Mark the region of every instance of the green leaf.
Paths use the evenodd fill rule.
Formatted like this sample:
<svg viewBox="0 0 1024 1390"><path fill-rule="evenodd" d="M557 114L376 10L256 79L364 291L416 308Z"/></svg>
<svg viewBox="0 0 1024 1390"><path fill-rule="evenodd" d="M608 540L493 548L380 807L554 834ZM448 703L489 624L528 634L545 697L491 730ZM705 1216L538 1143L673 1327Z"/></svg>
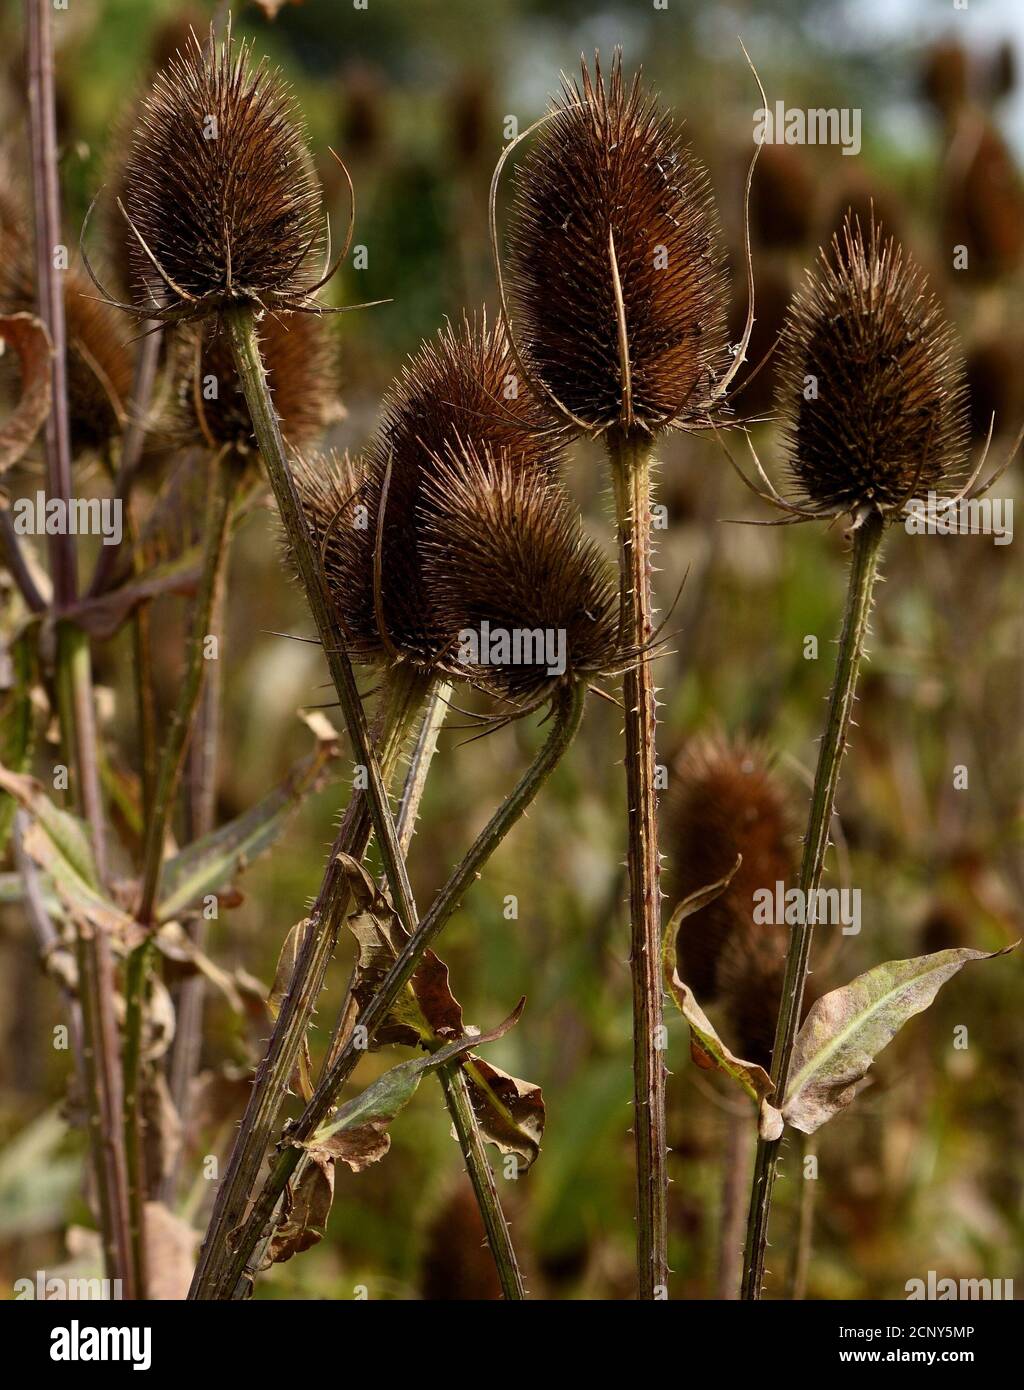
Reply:
<svg viewBox="0 0 1024 1390"><path fill-rule="evenodd" d="M190 845L167 863L163 875L163 896L156 913L158 921L167 921L175 918L194 905L205 895L224 887L250 862L274 843L305 799L324 785L324 771L339 756L338 735L325 719L307 715L306 720L317 740L315 750L294 767L286 780L244 814Z"/></svg>
<svg viewBox="0 0 1024 1390"><path fill-rule="evenodd" d="M511 1016L490 1033L482 1034L474 1030L427 1055L400 1064L392 1068L358 1096L340 1108L334 1118L305 1143L292 1142L304 1151L307 1161L288 1187L279 1220L267 1249L266 1264L283 1262L323 1240L333 1199L335 1164L340 1160L356 1173L383 1158L390 1148L389 1124L412 1098L425 1074L468 1053L470 1049L502 1037L519 1019L523 1006L522 1000Z"/></svg>
<svg viewBox="0 0 1024 1390"><path fill-rule="evenodd" d="M375 1149L374 1137L382 1135L393 1118L411 1099L425 1074L452 1061L476 1047L501 1038L519 1019L524 1004L522 1000L512 1015L490 1033L483 1033L473 1030L427 1055L415 1058L391 1068L375 1083L340 1109L332 1121L317 1132L305 1147L311 1149L329 1148L335 1157L341 1157L355 1171L382 1156L387 1147L364 1162L361 1156L361 1145L366 1138Z"/></svg>
<svg viewBox="0 0 1024 1390"><path fill-rule="evenodd" d="M875 1057L884 1049L907 1020L930 1005L941 986L969 962L1002 956L1015 946L994 952L957 948L907 960L891 961L876 967L817 1000L808 1013L795 1042L786 1097L781 1112L786 1122L804 1133L811 1134L854 1100Z"/></svg>
<svg viewBox="0 0 1024 1390"><path fill-rule="evenodd" d="M772 1094L774 1089L769 1075L760 1065L737 1057L721 1039L698 1003L691 989L679 977L675 964L675 948L678 931L683 920L704 908L726 889L742 863L742 856L738 856L734 866L723 878L692 893L677 906L664 931L662 953L663 974L666 987L689 1026L692 1061L700 1068L706 1070L720 1070L733 1077L756 1102L760 1103Z"/></svg>
<svg viewBox="0 0 1024 1390"><path fill-rule="evenodd" d="M471 1053L461 1060L474 1110L483 1138L503 1154L516 1153L524 1172L539 1155L547 1115L540 1086L513 1076ZM398 996L382 1025L375 1031L375 1045L421 1046L431 1053L465 1032L462 1007L450 989L448 966L428 948L412 978ZM351 859L347 866L357 910L346 922L358 945L357 965L352 994L360 1010L365 1008L408 939L390 904L362 868Z"/></svg>
<svg viewBox="0 0 1024 1390"><path fill-rule="evenodd" d="M78 924L105 931L126 941L134 929L131 917L103 894L99 886L88 835L84 826L76 817L59 809L49 799L38 781L0 766L0 789L8 792L29 815L30 823L23 837L23 850L48 879L68 914Z"/></svg>

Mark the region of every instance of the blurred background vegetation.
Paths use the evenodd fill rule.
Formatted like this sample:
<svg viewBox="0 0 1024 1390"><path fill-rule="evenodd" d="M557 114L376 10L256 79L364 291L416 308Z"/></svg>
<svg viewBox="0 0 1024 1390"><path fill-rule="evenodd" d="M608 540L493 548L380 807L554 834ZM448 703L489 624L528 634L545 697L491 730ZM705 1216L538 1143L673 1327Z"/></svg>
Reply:
<svg viewBox="0 0 1024 1390"><path fill-rule="evenodd" d="M487 230L488 181L512 114L525 129L582 53L623 44L627 71L640 64L709 166L735 269L735 336L744 316L741 196L758 96L735 36L742 34L772 101L863 110L863 152L853 159L834 147L765 149L753 206L758 311L753 362L771 347L788 297L847 207L874 209L924 265L964 337L977 439L997 410L997 448L1017 431L1024 403L1021 257L1024 214L1017 163L1024 127L1017 75L1024 18L1014 0L952 4L802 0L651 4L643 0L371 0L365 12L342 0L304 0L268 21L256 5L235 4L234 25L287 71L309 124L337 232L348 213L331 145L352 169L366 270L346 266L328 291L335 303L392 302L334 319L341 353L339 445L358 448L372 429L381 395L404 358L449 315L494 300ZM878 962L960 943L994 950L1020 935L1021 575L1019 543L997 548L989 537L916 538L892 533L853 745L839 792L842 840L832 868L864 893L860 936L820 932L818 971L837 984ZM501 1189L535 1296L625 1298L632 1290L631 1054L618 711L594 699L578 746L452 922L441 949L469 1021L492 1026L525 994L525 1017L487 1056L544 1089L548 1118L543 1153L531 1172ZM1021 1279L1024 1101L1019 959L963 973L877 1061L872 1089L821 1135L809 1297L902 1297L906 1279L938 1274ZM658 585L665 610L686 576L662 662L661 760L669 765L689 735L715 729L759 735L775 755L802 818L844 588L844 543L838 528L759 529L725 521L770 515L733 475L713 440L666 440L659 483L669 516ZM427 1085L394 1127L391 1154L362 1175L341 1175L328 1240L259 1281L258 1297L349 1298L360 1284L374 1297L489 1297L496 1291L439 1091ZM16 906L0 909L0 1285L75 1257L89 1218L82 1191L81 1138L61 1117L69 1058L48 1044L61 1008ZM271 634L311 631L298 591L285 579L270 512L252 511L231 555L218 813L235 816L281 779L308 741L294 711L324 698L325 671L314 649ZM57 25L63 182L69 243L131 125L133 101L155 66L215 9L181 0L76 0ZM673 1018L669 1052L673 1298L715 1295L724 1146L742 1098L690 1065L684 1027ZM282 937L315 891L345 785L341 780L307 803L277 850L245 873L240 903L213 925L211 955L268 982ZM537 733L529 723L476 742L455 728L445 733L409 866L419 902L426 901L518 773ZM232 1135L256 1033L211 995L202 1064L222 1084L184 1175L182 1209L200 1227L207 1194L199 1157ZM4 118L12 167L24 158L20 6L8 3L0 16ZM108 730L125 768L135 763L126 638L99 651ZM604 468L596 450L578 445L570 478L595 534L612 541ZM770 1292L781 1293L801 1187L792 1151L778 1196ZM157 610L162 702L174 697L183 606L167 599ZM771 412L771 364L738 399L737 410L758 420ZM320 1017L331 1021L348 973L343 944ZM770 420L753 433L769 469L777 450ZM357 1075L363 1085L389 1058L373 1053ZM969 270L953 271L955 245L969 247ZM954 791L953 768L968 767L969 789ZM953 1050L955 1026L969 1029L969 1049ZM819 659L805 659L806 636L818 637ZM999 488L1020 496L1019 468ZM518 898L518 920L504 917L507 894Z"/></svg>

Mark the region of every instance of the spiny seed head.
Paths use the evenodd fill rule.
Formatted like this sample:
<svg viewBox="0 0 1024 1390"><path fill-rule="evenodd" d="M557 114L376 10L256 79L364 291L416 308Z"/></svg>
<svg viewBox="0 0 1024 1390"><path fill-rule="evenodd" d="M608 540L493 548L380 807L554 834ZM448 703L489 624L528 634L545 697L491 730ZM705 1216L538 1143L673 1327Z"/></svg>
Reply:
<svg viewBox="0 0 1024 1390"><path fill-rule="evenodd" d="M957 341L921 272L891 239L884 241L875 222L866 238L858 220L847 220L841 237L833 238L831 258L822 250L817 272L809 272L790 309L780 346L779 401L791 471L810 503L837 510L896 509L914 492L942 491L962 468L966 455L967 421L964 376Z"/></svg>
<svg viewBox="0 0 1024 1390"><path fill-rule="evenodd" d="M280 75L262 63L252 67L247 43L215 42L212 30L209 44L202 46L193 32L184 51L177 53L158 76L143 106L125 173L126 213L133 225L131 254L138 282L146 287L137 307L153 309L151 316L194 318L246 302L271 309L306 306L319 281L326 234L320 195L298 110Z"/></svg>
<svg viewBox="0 0 1024 1390"><path fill-rule="evenodd" d="M499 326L489 327L484 315L464 320L457 330L449 324L409 360L385 400L381 424L369 451L365 498L376 523L382 491L387 488L382 537L383 615L394 645L405 653L419 652L421 659L433 660L433 646L422 649L423 617L430 604L424 588L419 545L423 506L423 482L452 451L464 446L495 454L507 452L525 472L546 474L556 468L561 441L552 434L549 421L519 378L504 334Z"/></svg>
<svg viewBox="0 0 1024 1390"><path fill-rule="evenodd" d="M795 868L792 833L785 794L758 745L709 736L691 743L677 761L665 807L665 842L670 855L667 878L673 900L677 901L727 876L740 854L744 858L726 890L706 906L682 921L675 944L679 974L702 1002L718 999L723 991L722 967L727 945L735 939L754 964L763 954L754 950L755 939L772 929L753 923L754 892L765 887L773 891L777 880L792 885Z"/></svg>
<svg viewBox="0 0 1024 1390"><path fill-rule="evenodd" d="M564 90L517 170L510 232L510 306L529 369L564 407L593 430L634 422L653 431L698 416L727 358L725 323L727 296L719 229L706 171L681 139L671 119L641 87L639 74L627 86L617 51L607 86L597 60L593 78L584 62L581 84L564 79ZM621 289L631 388L627 399L612 249Z"/></svg>
<svg viewBox="0 0 1024 1390"><path fill-rule="evenodd" d="M265 315L258 327L259 344L273 403L286 441L297 450L315 444L324 432L334 400L333 382L336 359L333 343L324 320L314 315L287 313ZM227 447L239 456L256 450L250 414L237 372L228 336L217 321L192 327L183 342L183 360L180 379L181 428L191 443L201 442L211 449Z"/></svg>
<svg viewBox="0 0 1024 1390"><path fill-rule="evenodd" d="M495 455L466 446L438 463L424 482L420 515L422 526L422 572L438 634L437 649L445 654L450 669L491 692L517 702L534 702L565 681L594 676L620 665L617 622L618 594L610 564L584 533L581 516L555 478L527 468L508 450Z"/></svg>
<svg viewBox="0 0 1024 1390"><path fill-rule="evenodd" d="M353 661L374 663L387 658L375 615L374 590L374 549L376 529L376 510L367 504L371 489L366 461L333 452L312 456L297 455L292 462L292 470L302 509L319 551L324 574ZM422 632L424 645L430 634Z"/></svg>
<svg viewBox="0 0 1024 1390"><path fill-rule="evenodd" d="M67 350L67 391L69 424L73 450L100 450L122 431L131 396L133 381L133 353L127 341L125 322L111 307L97 299L92 282L75 266L62 274ZM30 248L23 239L11 241L11 260L0 269L0 303L6 312L36 312L37 305Z"/></svg>

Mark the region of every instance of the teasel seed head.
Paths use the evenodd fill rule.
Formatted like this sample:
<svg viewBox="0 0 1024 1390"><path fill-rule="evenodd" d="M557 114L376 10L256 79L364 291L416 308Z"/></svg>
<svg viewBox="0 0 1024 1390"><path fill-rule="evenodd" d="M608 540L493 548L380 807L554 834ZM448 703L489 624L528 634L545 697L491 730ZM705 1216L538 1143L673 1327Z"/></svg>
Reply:
<svg viewBox="0 0 1024 1390"><path fill-rule="evenodd" d="M866 238L858 220L847 220L841 237L833 238L830 257L823 249L817 271L808 273L789 310L780 347L778 399L792 474L812 507L857 513L897 511L912 494L947 490L966 462L967 418L963 366L955 336L917 266L872 222Z"/></svg>
<svg viewBox="0 0 1024 1390"><path fill-rule="evenodd" d="M365 499L376 522L381 495L386 499L381 529L381 615L388 638L398 650L432 662L436 653L432 642L423 647L423 616L430 604L424 585L419 544L424 511L423 482L452 451L466 445L497 455L506 450L525 472L547 474L557 467L563 441L520 378L502 329L481 315L464 319L458 329L448 324L409 360L384 401L381 423L369 450Z"/></svg>
<svg viewBox="0 0 1024 1390"><path fill-rule="evenodd" d="M272 399L285 440L300 451L318 443L337 404L334 389L337 355L325 320L313 315L284 313L267 315L258 324L259 344ZM184 340L179 384L181 412L175 431L183 434L187 443L199 443L216 450L226 446L239 457L257 451L252 424L227 334L215 320L189 329Z"/></svg>
<svg viewBox="0 0 1024 1390"><path fill-rule="evenodd" d="M618 635L618 592L614 572L601 551L585 536L580 513L556 478L526 467L512 452L482 453L469 444L438 461L424 482L420 509L422 572L437 633L436 645L451 672L513 704L531 706L548 697L561 682L598 677L622 666Z"/></svg>
<svg viewBox="0 0 1024 1390"><path fill-rule="evenodd" d="M376 532L376 513L367 503L371 490L366 461L333 451L314 455L296 454L292 461L292 471L304 516L318 548L323 572L352 659L361 663L375 664L389 658L377 624L374 594L374 551ZM431 633L424 627L421 644L426 645Z"/></svg>
<svg viewBox="0 0 1024 1390"><path fill-rule="evenodd" d="M564 90L517 169L509 235L509 308L525 364L552 400L573 417L577 426L595 432L619 425L653 431L699 418L728 362L725 321L728 296L719 228L706 172L637 77L627 84L617 51L607 85L596 60L593 78L584 62L581 83L564 80Z"/></svg>
<svg viewBox="0 0 1024 1390"><path fill-rule="evenodd" d="M226 40L202 45L194 34L158 75L143 105L125 172L125 210L132 236L131 254L137 280L144 287L135 308L147 318L197 318L238 304L267 309L314 308L312 297L322 281L321 263L327 235L321 197L297 107L281 76L263 62L253 66L249 45L232 41L229 28Z"/></svg>
<svg viewBox="0 0 1024 1390"><path fill-rule="evenodd" d="M741 1055L763 1062L764 1036L770 1053L788 939L788 928L754 923L755 891L768 888L774 894L776 882L795 886L796 865L793 834L786 795L762 748L752 742L715 736L693 741L676 761L663 821L668 858L666 880L675 901L728 876L741 854L742 861L724 892L682 922L676 940L677 969L701 1003L723 1001L732 1025L732 1041L746 1050Z"/></svg>
<svg viewBox="0 0 1024 1390"><path fill-rule="evenodd" d="M125 321L108 305L97 299L91 281L74 265L62 274L67 348L67 389L70 435L74 452L101 450L122 433L131 397L134 370L132 348L128 345ZM29 245L20 239L12 243L12 262L0 270L0 302L6 312L36 312L37 303Z"/></svg>

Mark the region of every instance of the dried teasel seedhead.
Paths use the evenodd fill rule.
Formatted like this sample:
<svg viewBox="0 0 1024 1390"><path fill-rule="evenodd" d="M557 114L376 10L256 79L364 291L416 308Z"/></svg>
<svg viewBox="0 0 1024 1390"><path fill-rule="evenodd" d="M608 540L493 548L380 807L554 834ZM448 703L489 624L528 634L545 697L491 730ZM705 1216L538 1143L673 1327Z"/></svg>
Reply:
<svg viewBox="0 0 1024 1390"><path fill-rule="evenodd" d="M509 307L526 365L551 396L590 431L621 425L653 431L699 418L728 362L725 321L728 298L718 222L706 172L637 77L626 84L618 52L606 85L597 61L593 78L584 62L581 84L564 79L564 90L517 169L509 236Z"/></svg>
<svg viewBox="0 0 1024 1390"><path fill-rule="evenodd" d="M122 433L132 392L134 360L124 319L114 310L97 298L91 281L74 265L62 274L67 348L67 387L69 426L73 451L99 451ZM37 304L30 250L22 240L14 246L14 260L0 272L0 303L7 312L36 312Z"/></svg>
<svg viewBox="0 0 1024 1390"><path fill-rule="evenodd" d="M662 823L667 856L666 881L673 902L728 876L740 854L743 860L727 888L705 907L682 921L676 941L677 963L681 978L692 987L700 1003L718 1000L723 990L722 967L728 945L736 939L739 952L763 967L765 950L770 957L778 947L767 942L771 929L753 922L755 892L781 881L791 887L795 882L794 842L786 794L757 744L715 736L692 741L675 762ZM784 932L780 950L784 958L786 942Z"/></svg>
<svg viewBox="0 0 1024 1390"><path fill-rule="evenodd" d="M151 318L196 318L236 305L249 304L265 308L311 308L311 297L321 281L326 235L320 191L306 145L301 118L283 79L263 62L253 67L249 45L232 41L229 29L226 41L201 44L194 34L158 75L143 107L125 171L125 210L132 234L131 254L137 279L148 291L137 296L136 310Z"/></svg>
<svg viewBox="0 0 1024 1390"><path fill-rule="evenodd" d="M622 666L618 637L618 593L613 570L601 552L584 534L581 515L557 480L525 467L508 451L495 455L464 447L438 463L423 485L421 558L424 586L430 597L439 649L452 672L513 703L530 705L546 697L561 682L596 676Z"/></svg>
<svg viewBox="0 0 1024 1390"><path fill-rule="evenodd" d="M920 93L944 120L949 121L967 101L969 92L969 68L967 52L957 40L943 40L933 45L926 55L920 75Z"/></svg>
<svg viewBox="0 0 1024 1390"><path fill-rule="evenodd" d="M547 474L556 469L564 440L550 429L550 421L521 382L502 329L481 316L464 319L458 329L448 324L409 360L384 401L381 423L368 453L368 479L364 497L376 524L380 498L386 486L384 516L381 526L381 617L388 641L407 656L430 662L436 653L433 644L422 645L424 613L429 610L429 596L424 589L419 546L424 481L452 451L466 445L493 454L508 452L525 472Z"/></svg>
<svg viewBox="0 0 1024 1390"><path fill-rule="evenodd" d="M996 125L986 118L978 118L956 147L957 157L949 162L944 190L943 244L966 248L966 259L960 274L974 281L990 281L1018 270L1024 257L1024 188L1014 155Z"/></svg>
<svg viewBox="0 0 1024 1390"><path fill-rule="evenodd" d="M756 177L751 187L750 212L753 237L762 248L801 248L809 238L814 221L817 198L817 185L813 170L807 161L805 152L796 146L766 144L762 147ZM758 362L760 357L752 348L747 350L751 361Z"/></svg>
<svg viewBox="0 0 1024 1390"><path fill-rule="evenodd" d="M319 551L323 571L352 660L363 663L376 663L388 657L377 623L374 593L374 550L376 535L376 511L366 504L371 489L366 461L333 452L308 456L298 454L292 460L292 470L302 509ZM424 646L430 638L425 626L421 636Z"/></svg>
<svg viewBox="0 0 1024 1390"><path fill-rule="evenodd" d="M791 471L810 505L855 513L897 511L911 495L945 491L965 465L967 446L966 389L957 340L923 275L891 239L884 241L876 222L865 237L858 220L847 221L841 237L833 238L831 259L823 249L817 272L809 272L788 314L780 348L778 399Z"/></svg>
<svg viewBox="0 0 1024 1390"><path fill-rule="evenodd" d="M273 403L284 437L291 447L302 450L318 443L336 404L334 386L336 354L328 325L319 316L285 313L265 315L258 325L259 344ZM227 334L216 320L190 329L184 342L180 381L181 418L177 425L189 443L201 443L214 450L226 447L240 457L257 450L248 409Z"/></svg>

